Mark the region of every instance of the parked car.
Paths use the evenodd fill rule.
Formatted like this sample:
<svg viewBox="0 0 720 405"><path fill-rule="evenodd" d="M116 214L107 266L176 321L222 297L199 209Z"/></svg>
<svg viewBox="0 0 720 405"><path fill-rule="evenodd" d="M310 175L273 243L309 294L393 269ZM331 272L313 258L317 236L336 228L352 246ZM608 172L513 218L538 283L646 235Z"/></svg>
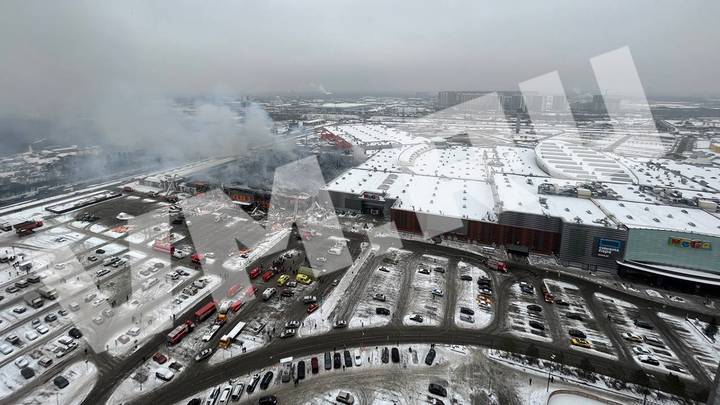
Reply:
<svg viewBox="0 0 720 405"><path fill-rule="evenodd" d="M208 358L212 355L214 349L210 348L206 348L202 350L197 354L196 355L194 359L199 362Z"/></svg>
<svg viewBox="0 0 720 405"><path fill-rule="evenodd" d="M423 317L419 314L414 314L413 316L409 318L410 320L420 323L424 322L423 321Z"/></svg>
<svg viewBox="0 0 720 405"><path fill-rule="evenodd" d="M429 366L431 366L436 356L436 352L434 348L431 347L431 348L428 352L425 358L425 364Z"/></svg>
<svg viewBox="0 0 720 405"><path fill-rule="evenodd" d="M338 369L342 367L342 361L341 356L339 352L334 352L333 355L333 367L334 369Z"/></svg>
<svg viewBox="0 0 720 405"><path fill-rule="evenodd" d="M428 387L428 391L432 394L437 395L442 397L446 397L447 396L447 392L446 388L438 384L434 383L430 383Z"/></svg>
<svg viewBox="0 0 720 405"><path fill-rule="evenodd" d="M400 355L399 350L397 347L393 347L391 350L391 359L393 363L399 363L400 361Z"/></svg>
<svg viewBox="0 0 720 405"><path fill-rule="evenodd" d="M384 347L382 351L381 358L381 360L383 364L387 364L389 361L389 351L387 347Z"/></svg>
<svg viewBox="0 0 720 405"><path fill-rule="evenodd" d="M386 297L385 295L380 293L377 293L373 295L373 299L379 301L384 302L386 301Z"/></svg>
<svg viewBox="0 0 720 405"><path fill-rule="evenodd" d="M77 328L72 328L68 331L68 335L72 337L72 338L79 339L83 337L83 335L81 331Z"/></svg>
<svg viewBox="0 0 720 405"><path fill-rule="evenodd" d="M346 328L347 326L347 322L344 320L336 320L333 325L333 328L337 329Z"/></svg>
<svg viewBox="0 0 720 405"><path fill-rule="evenodd" d="M324 366L325 370L330 370L332 367L332 356L330 352L325 352L324 355Z"/></svg>
<svg viewBox="0 0 720 405"><path fill-rule="evenodd" d="M353 359L351 354L349 350L344 350L343 354L344 360L344 364L346 368L352 367L353 365Z"/></svg>
<svg viewBox="0 0 720 405"><path fill-rule="evenodd" d="M475 311L470 308L466 307L460 307L460 313L468 315L474 315L475 313Z"/></svg>
<svg viewBox="0 0 720 405"><path fill-rule="evenodd" d="M572 337L583 339L586 339L587 337L585 333L577 329L569 329L568 332L568 334Z"/></svg>
<svg viewBox="0 0 720 405"><path fill-rule="evenodd" d="M260 388L265 391L269 386L273 379L274 375L272 371L268 371L264 375L260 384Z"/></svg>
<svg viewBox="0 0 720 405"><path fill-rule="evenodd" d="M376 310L376 314L379 315L385 315L389 316L390 314L390 310L386 308L381 307L377 307Z"/></svg>
<svg viewBox="0 0 720 405"><path fill-rule="evenodd" d="M152 358L155 362L159 364L163 364L167 362L168 360L167 356L159 352L156 352L152 357Z"/></svg>

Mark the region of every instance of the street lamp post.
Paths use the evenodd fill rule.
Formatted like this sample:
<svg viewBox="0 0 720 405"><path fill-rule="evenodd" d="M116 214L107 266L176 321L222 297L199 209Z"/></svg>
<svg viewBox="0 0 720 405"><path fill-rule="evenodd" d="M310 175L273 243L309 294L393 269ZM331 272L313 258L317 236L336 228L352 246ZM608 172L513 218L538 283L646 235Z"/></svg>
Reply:
<svg viewBox="0 0 720 405"><path fill-rule="evenodd" d="M548 374L547 383L546 392L549 392L549 388L551 379L551 374L552 368L549 367L548 370ZM554 354L550 356L550 359L554 362L556 356Z"/></svg>

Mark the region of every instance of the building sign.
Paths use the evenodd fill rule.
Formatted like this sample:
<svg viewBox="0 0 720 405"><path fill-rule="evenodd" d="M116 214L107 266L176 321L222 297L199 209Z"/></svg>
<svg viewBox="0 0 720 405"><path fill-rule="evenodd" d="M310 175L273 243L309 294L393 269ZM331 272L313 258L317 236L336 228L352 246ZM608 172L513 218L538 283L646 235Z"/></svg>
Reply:
<svg viewBox="0 0 720 405"><path fill-rule="evenodd" d="M668 237L668 244L675 247L690 248L694 249L711 250L712 248L711 243L709 242L698 240L693 240L684 238L676 237Z"/></svg>
<svg viewBox="0 0 720 405"><path fill-rule="evenodd" d="M595 238L593 251L593 255L597 257L604 258L616 259L621 257L623 252L624 245L624 241L620 240L604 238Z"/></svg>

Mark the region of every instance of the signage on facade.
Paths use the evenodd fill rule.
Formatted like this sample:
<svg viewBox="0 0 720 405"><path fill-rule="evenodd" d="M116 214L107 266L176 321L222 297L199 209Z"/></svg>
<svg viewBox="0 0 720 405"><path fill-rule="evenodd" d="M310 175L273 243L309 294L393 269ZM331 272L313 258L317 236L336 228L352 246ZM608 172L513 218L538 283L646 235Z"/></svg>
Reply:
<svg viewBox="0 0 720 405"><path fill-rule="evenodd" d="M709 250L713 248L710 242L698 240L693 240L684 238L676 237L668 237L668 244L672 246L686 248Z"/></svg>
<svg viewBox="0 0 720 405"><path fill-rule="evenodd" d="M606 258L610 258L614 259L618 258L622 255L624 244L622 240L603 238L595 238L594 249L593 254L597 257Z"/></svg>

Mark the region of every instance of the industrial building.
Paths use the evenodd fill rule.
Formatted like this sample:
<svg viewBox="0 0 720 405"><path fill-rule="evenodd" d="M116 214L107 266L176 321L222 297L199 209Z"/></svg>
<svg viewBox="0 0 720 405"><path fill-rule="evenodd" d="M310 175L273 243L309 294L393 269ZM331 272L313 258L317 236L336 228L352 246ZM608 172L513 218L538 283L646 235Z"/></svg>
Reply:
<svg viewBox="0 0 720 405"><path fill-rule="evenodd" d="M672 277L698 283L720 285L720 192L720 169L714 166L701 167L660 159L627 158L597 151L569 142L549 140L541 142L534 148L504 146L480 147L451 145L436 139L410 143L404 138L394 143L402 146L377 151L366 161L329 182L326 187L336 209L353 211L380 216L393 221L399 231L420 234L428 238L440 235L448 238L480 243L510 246L515 249L554 255L561 264L591 269L626 269Z"/></svg>

